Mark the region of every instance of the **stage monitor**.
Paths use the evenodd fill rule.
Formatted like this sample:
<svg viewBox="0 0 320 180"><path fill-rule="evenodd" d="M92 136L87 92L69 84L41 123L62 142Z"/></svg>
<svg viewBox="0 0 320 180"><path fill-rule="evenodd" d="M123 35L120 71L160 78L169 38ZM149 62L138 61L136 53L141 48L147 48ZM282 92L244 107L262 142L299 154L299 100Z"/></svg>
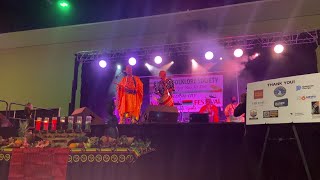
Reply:
<svg viewBox="0 0 320 180"><path fill-rule="evenodd" d="M92 117L92 121L91 125L104 125L105 123L100 117L88 108L86 107L81 107L83 108L79 108L73 111L72 116L82 116L83 122L84 125L85 121L86 116L90 116Z"/></svg>
<svg viewBox="0 0 320 180"><path fill-rule="evenodd" d="M178 113L170 112L164 112L150 111L149 114L149 121L155 123L177 123L178 118L179 114Z"/></svg>
<svg viewBox="0 0 320 180"><path fill-rule="evenodd" d="M145 122L150 122L167 123L177 123L178 117L179 115L178 110L176 107L164 106L157 106L152 105L148 106L142 118L142 121Z"/></svg>
<svg viewBox="0 0 320 180"><path fill-rule="evenodd" d="M209 123L209 114L207 113L193 113L191 114L190 115L189 119L190 121L188 122L193 123Z"/></svg>

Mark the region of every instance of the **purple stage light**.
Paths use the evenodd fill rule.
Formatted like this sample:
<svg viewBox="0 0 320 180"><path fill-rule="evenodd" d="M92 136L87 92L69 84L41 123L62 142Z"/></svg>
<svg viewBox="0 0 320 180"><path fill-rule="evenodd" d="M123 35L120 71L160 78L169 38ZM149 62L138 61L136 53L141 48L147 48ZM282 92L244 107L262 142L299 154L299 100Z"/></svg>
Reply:
<svg viewBox="0 0 320 180"><path fill-rule="evenodd" d="M136 59L133 57L129 58L129 61L128 61L131 66L134 66L136 63Z"/></svg>
<svg viewBox="0 0 320 180"><path fill-rule="evenodd" d="M105 60L101 60L99 61L99 65L101 68L105 68L107 66L107 62Z"/></svg>
<svg viewBox="0 0 320 180"><path fill-rule="evenodd" d="M214 55L211 51L207 51L205 54L205 58L208 60L212 60L214 56Z"/></svg>
<svg viewBox="0 0 320 180"><path fill-rule="evenodd" d="M238 58L242 56L243 54L243 50L241 49L236 49L234 52L234 56Z"/></svg>
<svg viewBox="0 0 320 180"><path fill-rule="evenodd" d="M278 54L282 53L284 50L284 46L280 44L277 44L274 48L274 52Z"/></svg>
<svg viewBox="0 0 320 180"><path fill-rule="evenodd" d="M154 59L155 63L157 64L161 64L162 62L162 57L160 56L156 56Z"/></svg>

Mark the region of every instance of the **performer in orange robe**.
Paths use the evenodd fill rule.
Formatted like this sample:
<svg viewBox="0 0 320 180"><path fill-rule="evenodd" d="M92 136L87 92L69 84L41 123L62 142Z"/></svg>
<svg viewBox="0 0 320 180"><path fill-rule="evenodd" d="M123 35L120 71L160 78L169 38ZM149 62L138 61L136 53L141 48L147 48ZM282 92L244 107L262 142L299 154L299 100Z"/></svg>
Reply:
<svg viewBox="0 0 320 180"><path fill-rule="evenodd" d="M132 67L128 65L127 67L126 65L126 71L127 75L121 80L117 87L117 108L119 113L120 119L120 124L124 124L125 122L125 118L130 118L132 119L131 123L136 123L139 119L142 102L143 96L143 84L140 79L139 77L135 76L132 75Z"/></svg>
<svg viewBox="0 0 320 180"><path fill-rule="evenodd" d="M214 105L213 104L210 98L206 98L206 105L202 106L199 112L202 113L208 113L209 115L209 122L213 123L214 121L214 123L219 122L219 113L218 108Z"/></svg>

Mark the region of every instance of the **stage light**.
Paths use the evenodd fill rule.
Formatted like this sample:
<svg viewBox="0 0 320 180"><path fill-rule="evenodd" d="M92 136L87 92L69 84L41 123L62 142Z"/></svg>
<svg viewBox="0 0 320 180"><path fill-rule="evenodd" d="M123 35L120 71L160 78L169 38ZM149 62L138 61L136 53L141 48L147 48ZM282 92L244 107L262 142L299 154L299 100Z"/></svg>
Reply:
<svg viewBox="0 0 320 180"><path fill-rule="evenodd" d="M68 7L70 5L66 2L61 2L59 5L62 7Z"/></svg>
<svg viewBox="0 0 320 180"><path fill-rule="evenodd" d="M136 64L136 59L133 57L131 57L128 62L129 62L130 65L133 66Z"/></svg>
<svg viewBox="0 0 320 180"><path fill-rule="evenodd" d="M191 60L192 64L192 68L195 69L199 66L199 65L195 59L193 59Z"/></svg>
<svg viewBox="0 0 320 180"><path fill-rule="evenodd" d="M160 71L156 69L158 68L156 68L148 63L145 63L145 65L150 72L154 75L156 75L156 72L154 71Z"/></svg>
<svg viewBox="0 0 320 180"><path fill-rule="evenodd" d="M205 58L208 60L212 60L214 56L214 55L211 51L207 51L205 54Z"/></svg>
<svg viewBox="0 0 320 180"><path fill-rule="evenodd" d="M160 56L156 56L154 59L155 63L157 64L161 64L162 62L162 57Z"/></svg>
<svg viewBox="0 0 320 180"><path fill-rule="evenodd" d="M172 61L164 65L159 68L154 67L156 71L157 69L158 72L157 73L161 70L168 71L166 70L170 69L170 67L175 63Z"/></svg>
<svg viewBox="0 0 320 180"><path fill-rule="evenodd" d="M118 64L117 67L117 69L121 69L121 65Z"/></svg>
<svg viewBox="0 0 320 180"><path fill-rule="evenodd" d="M243 55L243 50L241 49L236 49L234 52L234 56L239 58L240 57Z"/></svg>
<svg viewBox="0 0 320 180"><path fill-rule="evenodd" d="M218 59L223 60L223 58L221 57Z"/></svg>
<svg viewBox="0 0 320 180"><path fill-rule="evenodd" d="M70 7L70 3L66 0L59 0L57 3L59 7L65 9Z"/></svg>
<svg viewBox="0 0 320 180"><path fill-rule="evenodd" d="M105 68L107 66L107 62L105 60L101 60L99 61L99 65L101 68Z"/></svg>
<svg viewBox="0 0 320 180"><path fill-rule="evenodd" d="M259 53L255 53L254 56L257 57L260 55Z"/></svg>
<svg viewBox="0 0 320 180"><path fill-rule="evenodd" d="M274 48L274 52L278 54L282 53L284 50L284 46L280 44L277 44Z"/></svg>

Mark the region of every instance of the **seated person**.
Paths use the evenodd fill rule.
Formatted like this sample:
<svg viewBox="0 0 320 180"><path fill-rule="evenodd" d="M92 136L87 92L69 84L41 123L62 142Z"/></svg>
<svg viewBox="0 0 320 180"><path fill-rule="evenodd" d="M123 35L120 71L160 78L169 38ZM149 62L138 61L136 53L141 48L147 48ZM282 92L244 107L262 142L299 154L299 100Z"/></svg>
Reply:
<svg viewBox="0 0 320 180"><path fill-rule="evenodd" d="M209 122L211 123L215 123L219 122L219 111L217 107L213 104L210 98L206 98L206 104L202 107L201 108L199 112L202 113L208 113L209 115Z"/></svg>

